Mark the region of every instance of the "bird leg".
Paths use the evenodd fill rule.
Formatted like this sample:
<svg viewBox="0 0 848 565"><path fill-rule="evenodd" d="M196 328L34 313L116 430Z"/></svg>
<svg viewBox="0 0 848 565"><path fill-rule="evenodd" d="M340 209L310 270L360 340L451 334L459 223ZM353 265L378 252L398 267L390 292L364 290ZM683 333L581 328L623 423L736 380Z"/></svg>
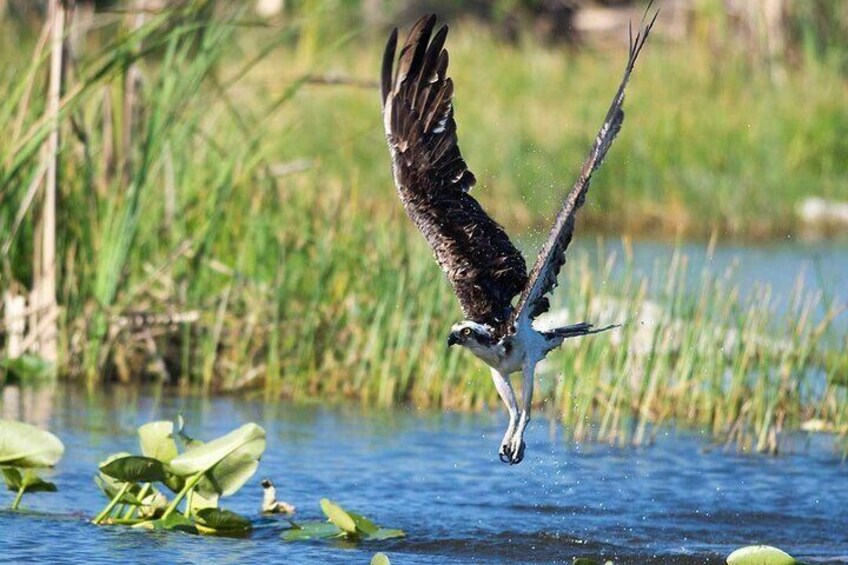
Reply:
<svg viewBox="0 0 848 565"><path fill-rule="evenodd" d="M499 457L501 461L506 463L510 462L509 447L516 428L518 416L518 411L516 398L508 377L508 375L503 375L492 367L491 374L497 391L508 411L509 417L509 423L499 449Z"/></svg>
<svg viewBox="0 0 848 565"><path fill-rule="evenodd" d="M523 460L525 447L525 443L523 437L526 428L530 421L530 416L534 386L534 381L535 365L527 365L523 366L523 384L522 393L523 409L519 417L517 427L513 435L507 452L510 464L518 464Z"/></svg>

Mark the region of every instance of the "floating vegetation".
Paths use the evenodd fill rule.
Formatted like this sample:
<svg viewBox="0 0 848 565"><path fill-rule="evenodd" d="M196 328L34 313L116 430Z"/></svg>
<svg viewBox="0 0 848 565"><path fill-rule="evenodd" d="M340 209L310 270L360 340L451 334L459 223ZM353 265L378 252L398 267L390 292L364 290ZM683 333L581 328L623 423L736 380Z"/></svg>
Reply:
<svg viewBox="0 0 848 565"><path fill-rule="evenodd" d="M388 556L382 552L377 552L372 558L369 565L391 565Z"/></svg>
<svg viewBox="0 0 848 565"><path fill-rule="evenodd" d="M24 494L39 492L54 492L58 489L55 484L45 481L37 473L35 469L50 468L56 465L64 453L64 445L55 435L25 423L7 420L0 420L0 467L7 489L16 493L10 509L17 510Z"/></svg>
<svg viewBox="0 0 848 565"><path fill-rule="evenodd" d="M405 536L404 531L397 529L383 528L364 516L344 509L328 499L324 498L320 502L321 509L327 518L326 521L307 522L301 523L291 522L292 528L283 532L282 536L285 541L298 541L328 539L342 539L353 542L391 539Z"/></svg>
<svg viewBox="0 0 848 565"><path fill-rule="evenodd" d="M253 524L249 518L220 507L220 499L235 494L255 473L266 447L266 435L263 428L254 423L248 423L220 437L204 442L189 436L184 430L183 417L178 417L176 426L172 421L155 421L139 426L138 432L141 455L122 452L110 455L100 464L94 481L109 501L91 522L97 525L121 525L150 530L172 530L211 535L241 536L250 532ZM55 466L63 454L64 446L54 435L24 423L0 419L0 468L9 489L17 493L11 509L17 509L23 494L30 492L54 492L57 486L40 478L33 469ZM382 527L360 514L346 510L327 499L321 499L320 505L327 518L326 522L291 523L291 527L281 534L286 541L338 538L354 542L383 540L405 536L402 530ZM264 492L262 512L292 514L295 507L277 501L274 487L269 479L262 480Z"/></svg>
<svg viewBox="0 0 848 565"><path fill-rule="evenodd" d="M738 549L729 555L727 559L727 565L804 565L779 548L763 545L757 546L750 546Z"/></svg>
<svg viewBox="0 0 848 565"><path fill-rule="evenodd" d="M219 499L236 493L255 472L266 446L265 432L259 425L248 423L225 435L205 443L189 437L183 432L181 421L175 437L174 424L168 420L144 424L138 430L142 455L114 454L101 463L95 480L110 501L93 520L94 524L122 524L145 529L175 529L206 534L236 535L249 531L252 527L249 519L219 507ZM157 482L175 495L170 502L153 484ZM182 450L178 450L176 438L180 439ZM179 511L180 503L185 508Z"/></svg>

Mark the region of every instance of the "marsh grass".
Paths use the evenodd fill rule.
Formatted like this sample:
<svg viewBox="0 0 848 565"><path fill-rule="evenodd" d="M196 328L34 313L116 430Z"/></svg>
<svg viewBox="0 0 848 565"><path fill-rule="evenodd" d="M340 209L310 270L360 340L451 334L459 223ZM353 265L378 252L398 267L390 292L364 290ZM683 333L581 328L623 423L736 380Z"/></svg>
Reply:
<svg viewBox="0 0 848 565"><path fill-rule="evenodd" d="M260 26L238 4L179 1L132 27L121 15L109 15L68 70L61 108L59 250L61 374L94 386L106 380L157 380L214 390L262 387L270 397L355 399L369 404L474 409L498 405L486 371L467 355L444 351L444 330L460 316L454 297L393 195L375 90L353 86L328 87L310 83L309 76L341 70L352 77L374 77L382 41L366 32L320 40L321 21L292 18L284 28ZM624 324L620 331L572 342L548 363L538 400L560 418L576 439L647 444L667 420L700 425L732 446L775 451L783 435L809 418L819 418L841 430L848 424L845 397L846 350L823 339L840 307L798 285L789 309L778 309L768 289L743 299L730 274L703 273L694 293L687 290L685 255L657 268L649 279L635 273L627 257L617 259L625 274L613 277L613 259L596 265L577 252L570 259L557 300L573 320ZM763 235L794 229L793 205L813 187L819 196L834 197L845 183L844 80L821 64L811 64L778 89L729 48L718 57L705 45L664 46L658 38L639 70L628 103L628 124L593 188L579 226L620 230ZM548 218L585 149L620 71L622 50L555 51L525 41L516 46L503 45L469 22L467 30L451 35L452 68L458 89L457 106L463 150L481 181L476 196L515 233L533 234ZM47 133L41 78L48 54L35 37L4 48L0 125L9 135L0 148L0 225L4 236L2 289L30 286L35 199L28 190L41 173L40 147ZM652 281L665 281L659 293L649 291Z"/></svg>

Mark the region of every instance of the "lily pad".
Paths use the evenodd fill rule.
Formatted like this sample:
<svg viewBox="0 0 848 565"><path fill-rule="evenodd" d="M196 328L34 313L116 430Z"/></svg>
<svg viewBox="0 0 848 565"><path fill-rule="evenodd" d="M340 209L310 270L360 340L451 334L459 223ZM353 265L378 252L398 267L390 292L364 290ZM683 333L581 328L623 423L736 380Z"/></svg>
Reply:
<svg viewBox="0 0 848 565"><path fill-rule="evenodd" d="M249 423L221 437L198 446L175 457L170 463L170 471L179 476L186 477L204 473L204 481L198 482L197 491L205 495L215 494L227 496L235 492L254 474L266 446L265 430L254 423Z"/></svg>
<svg viewBox="0 0 848 565"><path fill-rule="evenodd" d="M385 553L379 552L374 555L370 561L370 565L390 565L390 561L388 557Z"/></svg>
<svg viewBox="0 0 848 565"><path fill-rule="evenodd" d="M191 513L196 514L202 509L213 508L218 508L219 496L214 493L208 496L196 490L191 494L190 501L190 507Z"/></svg>
<svg viewBox="0 0 848 565"><path fill-rule="evenodd" d="M166 518L162 518L155 520L151 520L135 524L132 528L151 530L175 530L190 533L197 533L197 529L192 521L179 513L174 513Z"/></svg>
<svg viewBox="0 0 848 565"><path fill-rule="evenodd" d="M100 471L104 474L125 483L152 482L163 481L167 478L164 466L162 462L151 457L135 456L130 455L114 459L100 466Z"/></svg>
<svg viewBox="0 0 848 565"><path fill-rule="evenodd" d="M22 474L17 468L5 467L2 470L3 477L8 489L8 490L17 492L23 488L24 492L57 492L56 484L42 480L35 472L30 469L25 469Z"/></svg>
<svg viewBox="0 0 848 565"><path fill-rule="evenodd" d="M763 545L757 546L749 546L738 549L729 555L727 559L728 565L800 565L798 561L783 551L774 547Z"/></svg>
<svg viewBox="0 0 848 565"><path fill-rule="evenodd" d="M396 538L403 537L406 535L404 531L399 529L380 528L375 532L367 535L367 539L372 540L383 540Z"/></svg>
<svg viewBox="0 0 848 565"><path fill-rule="evenodd" d="M51 433L22 422L7 420L0 420L0 465L31 468L52 467L61 459L64 451L64 446L58 438Z"/></svg>
<svg viewBox="0 0 848 565"><path fill-rule="evenodd" d="M355 534L357 531L357 525L353 518L342 508L326 498L322 498L320 502L322 510L329 520L329 521L337 526L342 530L350 534Z"/></svg>
<svg viewBox="0 0 848 565"><path fill-rule="evenodd" d="M298 524L292 523L292 528L284 531L281 537L286 541L300 541L324 539L344 536L346 533L333 523L327 522L310 522L308 523Z"/></svg>
<svg viewBox="0 0 848 565"><path fill-rule="evenodd" d="M184 430L185 424L183 416L180 413L177 417L177 434L182 442L185 450L189 451L204 444L204 442L196 439L188 435Z"/></svg>
<svg viewBox="0 0 848 565"><path fill-rule="evenodd" d="M95 482L108 499L112 499L116 496L123 486L124 482L105 474L101 471L94 478ZM143 503L134 495L140 492L140 485L132 485L118 502L123 504L140 505ZM108 456L104 461L99 464L100 469L113 461L121 458L130 456L130 454L125 452L120 452Z"/></svg>
<svg viewBox="0 0 848 565"><path fill-rule="evenodd" d="M142 454L147 457L153 458L167 464L178 455L177 447L173 437L174 427L173 422L167 421L156 421L142 425L138 429Z"/></svg>
<svg viewBox="0 0 848 565"><path fill-rule="evenodd" d="M328 518L328 522L292 523L293 528L284 532L283 538L288 541L313 539L342 538L355 542L366 540L378 541L400 537L404 537L405 533L399 529L382 528L371 520L357 513L348 511L328 499L324 498L320 502L322 510Z"/></svg>
<svg viewBox="0 0 848 565"><path fill-rule="evenodd" d="M249 519L232 511L209 507L198 510L196 514L196 524L200 533L226 533L247 532L252 528L252 524Z"/></svg>
<svg viewBox="0 0 848 565"><path fill-rule="evenodd" d="M367 518L354 512L346 511L349 516L353 519L357 530L369 536L378 532L381 528L376 524Z"/></svg>

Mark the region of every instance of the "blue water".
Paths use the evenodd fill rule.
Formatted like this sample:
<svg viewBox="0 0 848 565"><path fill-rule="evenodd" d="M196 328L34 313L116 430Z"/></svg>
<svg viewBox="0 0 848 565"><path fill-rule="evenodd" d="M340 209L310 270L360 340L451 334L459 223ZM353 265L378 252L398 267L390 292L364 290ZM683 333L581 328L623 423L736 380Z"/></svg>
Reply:
<svg viewBox="0 0 848 565"><path fill-rule="evenodd" d="M736 547L756 543L775 544L809 563L848 563L848 472L829 440L813 441L793 454L776 457L741 455L713 450L697 435L668 432L651 448L616 449L595 445L576 446L564 440L562 430L541 416L530 423L526 461L512 468L498 462L495 451L505 425L503 415L306 407L242 396L207 398L121 388L90 396L70 388L21 393L6 387L2 417L26 419L52 428L66 444L66 454L51 476L61 491L24 497L24 513L0 512L0 561L67 563L200 563L367 563L376 551L386 552L395 564L492 563L569 563L577 556L611 559L619 564L719 564ZM119 450L138 451L135 427L147 421L172 417L182 411L190 432L203 440L218 436L247 421L256 421L268 431L268 447L256 476L223 506L257 519L257 527L248 539L209 538L178 533L154 534L117 527L96 527L86 522L106 503L91 479L96 466L106 455ZM278 538L285 522L259 518L262 477L274 479L281 498L297 506L299 519L319 519L318 499L326 496L385 525L405 529L408 538L349 547L328 543L285 543ZM12 500L9 492L0 497L3 506Z"/></svg>

